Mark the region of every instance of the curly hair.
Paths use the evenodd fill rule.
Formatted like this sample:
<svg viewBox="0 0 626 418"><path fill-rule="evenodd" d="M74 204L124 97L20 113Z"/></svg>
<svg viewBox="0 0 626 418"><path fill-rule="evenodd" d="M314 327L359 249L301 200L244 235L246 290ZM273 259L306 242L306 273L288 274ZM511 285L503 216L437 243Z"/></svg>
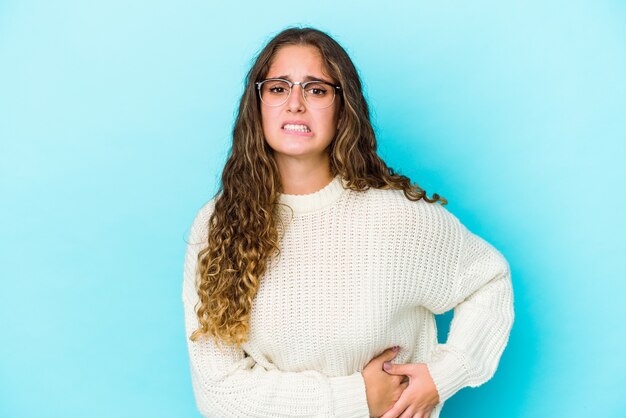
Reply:
<svg viewBox="0 0 626 418"><path fill-rule="evenodd" d="M279 253L278 220L279 195L282 189L279 170L270 147L264 137L261 119L260 100L254 84L266 76L276 52L286 45L312 46L319 50L327 72L342 88L339 98L338 129L328 149L332 177L340 174L352 191L364 191L370 188L403 190L407 199L415 201L422 199L428 202L445 205L447 200L434 193L431 199L417 184L413 185L408 177L397 174L377 154L377 142L370 118L369 108L363 93L360 78L352 61L344 49L326 33L310 27L290 27L275 35L259 53L247 75L234 126L232 146L221 176L221 185L215 195L214 210L209 219L207 245L198 255L198 265L196 273L196 288L199 298L196 310L200 326L190 337L193 342L203 335L212 336L218 345L222 342L239 346L248 340L251 308L269 257Z"/></svg>

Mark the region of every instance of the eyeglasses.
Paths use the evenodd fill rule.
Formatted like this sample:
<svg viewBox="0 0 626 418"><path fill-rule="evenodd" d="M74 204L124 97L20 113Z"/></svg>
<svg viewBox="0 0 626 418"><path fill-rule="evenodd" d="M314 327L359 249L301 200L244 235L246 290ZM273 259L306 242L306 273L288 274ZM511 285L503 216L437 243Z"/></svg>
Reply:
<svg viewBox="0 0 626 418"><path fill-rule="evenodd" d="M313 108L325 108L331 106L335 98L336 91L340 91L341 87L324 81L316 80L304 82L292 82L288 80L277 78L271 78L256 83L260 98L263 103L269 106L279 106L285 103L289 99L293 85L300 85L304 101Z"/></svg>

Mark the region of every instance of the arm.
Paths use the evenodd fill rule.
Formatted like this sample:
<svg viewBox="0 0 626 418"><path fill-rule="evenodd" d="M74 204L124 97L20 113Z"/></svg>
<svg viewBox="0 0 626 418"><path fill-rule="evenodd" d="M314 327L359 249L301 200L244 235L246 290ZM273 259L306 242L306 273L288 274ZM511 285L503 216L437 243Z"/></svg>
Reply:
<svg viewBox="0 0 626 418"><path fill-rule="evenodd" d="M506 344L514 321L513 294L509 265L504 257L492 246L484 240L471 232L455 218L460 238L460 247L456 272L452 285L452 290L444 301L426 307L437 313L442 313L454 308L454 314L446 344L437 344L432 360L426 363L439 392L440 402L444 402L464 386L477 387L489 380L494 374Z"/></svg>
<svg viewBox="0 0 626 418"><path fill-rule="evenodd" d="M193 390L197 406L203 416L208 417L329 417L368 417L369 413L362 374L358 372L348 376L328 377L314 370L299 372L286 372L275 369L267 370L245 355L244 350L222 343L222 352L211 338L202 338L194 342L188 338L199 325L194 307L199 300L195 288L195 277L198 252L206 243L208 221L210 214L206 205L198 214L191 230L185 258L182 298L184 307L185 324Z"/></svg>

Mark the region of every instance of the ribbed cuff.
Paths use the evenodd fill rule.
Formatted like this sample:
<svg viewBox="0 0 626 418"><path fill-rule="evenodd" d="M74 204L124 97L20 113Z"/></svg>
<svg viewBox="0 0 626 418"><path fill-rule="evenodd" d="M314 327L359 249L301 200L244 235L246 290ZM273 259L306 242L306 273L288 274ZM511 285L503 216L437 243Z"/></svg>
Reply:
<svg viewBox="0 0 626 418"><path fill-rule="evenodd" d="M437 388L439 395L439 402L441 403L446 401L458 391L467 385L468 375L464 364L453 352L440 348L440 353L436 356L434 360L426 363L432 378Z"/></svg>
<svg viewBox="0 0 626 418"><path fill-rule="evenodd" d="M369 410L367 400L364 380L361 372L357 372L351 375L330 378L331 384L332 394L334 402L334 411L336 417L355 418L365 418L369 417Z"/></svg>

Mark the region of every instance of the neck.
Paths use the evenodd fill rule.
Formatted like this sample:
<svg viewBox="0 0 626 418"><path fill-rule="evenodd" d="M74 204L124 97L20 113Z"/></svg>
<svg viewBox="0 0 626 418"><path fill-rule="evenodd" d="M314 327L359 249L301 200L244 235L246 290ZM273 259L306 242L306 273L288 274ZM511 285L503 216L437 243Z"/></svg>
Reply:
<svg viewBox="0 0 626 418"><path fill-rule="evenodd" d="M329 183L333 178L330 171L328 154L322 157L322 161L308 161L289 159L286 160L277 158L277 162L280 172L282 187L282 193L295 195L308 194L319 190Z"/></svg>

